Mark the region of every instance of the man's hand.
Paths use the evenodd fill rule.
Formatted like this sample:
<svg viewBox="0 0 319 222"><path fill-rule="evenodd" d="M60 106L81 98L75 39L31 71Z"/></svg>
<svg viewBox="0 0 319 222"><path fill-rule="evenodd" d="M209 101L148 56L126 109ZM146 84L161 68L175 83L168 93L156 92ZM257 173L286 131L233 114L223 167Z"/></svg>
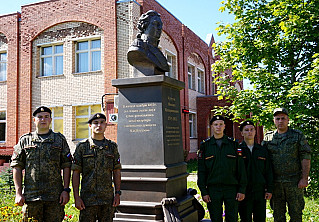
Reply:
<svg viewBox="0 0 319 222"><path fill-rule="evenodd" d="M237 201L241 201L244 200L245 196L245 194L239 193L237 193L236 198Z"/></svg>
<svg viewBox="0 0 319 222"><path fill-rule="evenodd" d="M113 203L113 207L115 207L119 206L120 202L120 195L119 194L115 194Z"/></svg>
<svg viewBox="0 0 319 222"><path fill-rule="evenodd" d="M300 189L305 188L308 186L308 180L303 178L301 179L300 180L298 184L298 188L302 188Z"/></svg>
<svg viewBox="0 0 319 222"><path fill-rule="evenodd" d="M265 199L268 200L270 200L272 197L272 193L267 193L266 191L265 195Z"/></svg>
<svg viewBox="0 0 319 222"><path fill-rule="evenodd" d="M84 203L80 197L78 196L79 197L75 197L75 207L80 210L81 210L85 209L85 207Z"/></svg>
<svg viewBox="0 0 319 222"><path fill-rule="evenodd" d="M204 197L203 195L203 201L207 203L210 202L211 202L210 196L209 195L205 195Z"/></svg>
<svg viewBox="0 0 319 222"><path fill-rule="evenodd" d="M25 198L23 194L21 194L17 193L15 199L15 204L17 204L19 206L23 206L25 202Z"/></svg>
<svg viewBox="0 0 319 222"><path fill-rule="evenodd" d="M61 205L62 206L66 205L69 201L70 197L69 198L69 193L65 191L63 191L60 196L60 201L59 202Z"/></svg>

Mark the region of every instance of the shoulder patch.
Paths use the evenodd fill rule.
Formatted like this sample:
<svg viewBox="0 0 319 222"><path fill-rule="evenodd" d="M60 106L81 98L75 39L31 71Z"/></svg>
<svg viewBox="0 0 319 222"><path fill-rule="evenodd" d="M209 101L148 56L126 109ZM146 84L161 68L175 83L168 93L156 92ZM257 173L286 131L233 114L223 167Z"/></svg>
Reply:
<svg viewBox="0 0 319 222"><path fill-rule="evenodd" d="M210 137L208 138L203 140L200 144L202 144L210 140L212 138Z"/></svg>
<svg viewBox="0 0 319 222"><path fill-rule="evenodd" d="M242 156L242 149L241 148L237 148L237 152L238 156Z"/></svg>

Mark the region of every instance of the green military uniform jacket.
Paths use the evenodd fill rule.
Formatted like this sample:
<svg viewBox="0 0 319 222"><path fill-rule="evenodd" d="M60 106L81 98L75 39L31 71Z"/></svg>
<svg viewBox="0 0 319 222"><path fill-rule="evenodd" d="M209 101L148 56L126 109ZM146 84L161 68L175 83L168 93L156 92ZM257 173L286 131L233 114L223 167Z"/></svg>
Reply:
<svg viewBox="0 0 319 222"><path fill-rule="evenodd" d="M231 138L224 136L222 139L222 143L221 148L217 145L214 137L212 137L201 144L200 149L198 155L198 186L201 192L202 196L208 195L208 187L211 187L215 185L233 185L237 186L238 190L237 192L244 194L247 182L246 173L241 151L238 147L238 143Z"/></svg>
<svg viewBox="0 0 319 222"><path fill-rule="evenodd" d="M104 139L104 142L102 146L96 146L91 138L84 140L77 145L74 155L74 160L72 166L72 170L77 170L82 173L81 190L80 196L84 202L85 206L102 205L107 204L111 204L114 196L113 194L112 179L112 171L117 169L121 169L120 157L116 143L110 140Z"/></svg>
<svg viewBox="0 0 319 222"><path fill-rule="evenodd" d="M51 129L48 137L44 139L41 139L36 132L29 133L21 136L18 143L14 148L14 152L12 158L11 167L18 167L25 170L24 183L24 189L23 193L25 197L26 201L35 201L39 200L44 201L58 201L63 189L63 185L61 173L61 169L71 167L72 159L69 147L65 138L61 133L54 133Z"/></svg>
<svg viewBox="0 0 319 222"><path fill-rule="evenodd" d="M255 143L252 152L250 150L244 140L239 146L242 150L242 156L245 164L248 182L246 189L246 195L251 193L264 192L272 193L273 189L273 176L271 164L268 152L265 148L260 145Z"/></svg>
<svg viewBox="0 0 319 222"><path fill-rule="evenodd" d="M311 150L305 137L301 131L293 129L288 128L288 130L285 134L280 134L276 131L271 131L266 133L264 140L262 144L266 146L269 152L273 166L274 180L276 182L295 182L299 181L301 177L302 171L301 161L304 159L311 159Z"/></svg>

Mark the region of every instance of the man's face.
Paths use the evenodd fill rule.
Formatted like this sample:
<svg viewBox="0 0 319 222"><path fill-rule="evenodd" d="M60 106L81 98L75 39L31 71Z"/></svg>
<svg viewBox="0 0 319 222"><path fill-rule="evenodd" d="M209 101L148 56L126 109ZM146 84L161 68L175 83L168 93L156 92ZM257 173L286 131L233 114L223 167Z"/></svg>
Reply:
<svg viewBox="0 0 319 222"><path fill-rule="evenodd" d="M286 114L280 113L281 114L277 114L274 118L274 123L277 129L281 131L286 131L288 128L289 118Z"/></svg>
<svg viewBox="0 0 319 222"><path fill-rule="evenodd" d="M244 138L244 140L254 140L254 139L256 132L255 127L252 125L247 125L243 127L241 134Z"/></svg>
<svg viewBox="0 0 319 222"><path fill-rule="evenodd" d="M161 34L162 28L162 23L159 17L157 16L152 16L150 19L149 24L144 33L149 35L149 36L159 39Z"/></svg>
<svg viewBox="0 0 319 222"><path fill-rule="evenodd" d="M215 120L212 124L212 129L214 136L223 136L223 133L225 128L225 124L223 120Z"/></svg>
<svg viewBox="0 0 319 222"><path fill-rule="evenodd" d="M49 129L52 119L50 113L48 112L39 112L41 113L37 113L35 117L33 118L36 128L41 130L45 130Z"/></svg>
<svg viewBox="0 0 319 222"><path fill-rule="evenodd" d="M106 123L105 119L101 118L93 120L91 124L89 124L90 128L92 129L92 133L97 134L104 134L106 127Z"/></svg>

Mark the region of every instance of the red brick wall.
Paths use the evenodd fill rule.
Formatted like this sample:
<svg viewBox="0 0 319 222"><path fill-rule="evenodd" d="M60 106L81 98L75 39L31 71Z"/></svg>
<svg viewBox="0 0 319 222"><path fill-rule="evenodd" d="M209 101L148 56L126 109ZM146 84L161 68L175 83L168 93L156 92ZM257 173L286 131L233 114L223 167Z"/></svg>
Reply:
<svg viewBox="0 0 319 222"><path fill-rule="evenodd" d="M25 6L22 7L21 26L21 71L19 97L19 135L20 135L31 130L32 119L31 112L31 96L38 96L36 95L31 95L31 44L33 39L46 29L60 23L72 21L80 21L89 23L98 26L104 30L105 43L104 54L105 63L104 71L106 78L104 79L105 83L105 92L110 93L115 92L115 88L111 86L111 80L116 78L116 0L83 0L79 1L59 0L57 1L49 1L37 3ZM110 139L116 137L114 126L110 126L107 130L110 135Z"/></svg>
<svg viewBox="0 0 319 222"><path fill-rule="evenodd" d="M161 14L161 18L163 22L163 31L169 35L173 42L175 46L178 53L178 80L185 82L185 89L181 91L181 108L189 109L189 105L188 103L189 99L188 95L187 60L190 54L194 53L198 54L202 61L205 67L206 78L205 79L205 88L208 95L212 94L212 89L211 85L212 79L210 66L213 62L210 50L208 45L193 32L185 26L177 19L164 8L160 4L153 0L137 0L142 6L142 12L144 13L150 10L154 10ZM184 149L189 151L190 147L189 140L189 118L187 114L182 114L182 132L184 144Z"/></svg>
<svg viewBox="0 0 319 222"><path fill-rule="evenodd" d="M18 96L17 98L18 92L18 71L19 67L18 63L19 53L18 55L19 40L18 36L19 28L18 21L20 17L19 12L14 14L6 15L0 17L0 32L4 34L8 40L7 67L7 111L6 115L7 121L7 128L6 141L5 146L10 147L14 146L17 142L18 138L17 130L18 132L18 121L17 102ZM12 150L9 151L12 152Z"/></svg>

